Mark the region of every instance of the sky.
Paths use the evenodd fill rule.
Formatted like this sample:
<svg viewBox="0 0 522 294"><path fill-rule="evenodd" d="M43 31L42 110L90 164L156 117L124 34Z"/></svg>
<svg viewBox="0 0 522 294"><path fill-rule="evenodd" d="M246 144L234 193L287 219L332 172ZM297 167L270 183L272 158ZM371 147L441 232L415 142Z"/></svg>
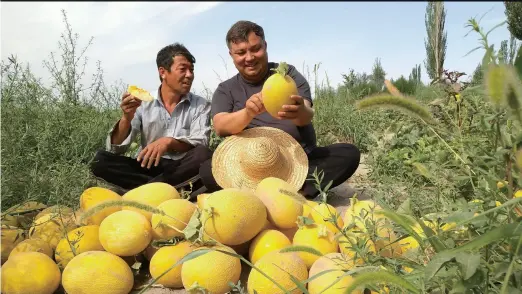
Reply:
<svg viewBox="0 0 522 294"><path fill-rule="evenodd" d="M155 60L157 52L167 44L179 42L185 45L196 57L195 76L192 92L203 95L205 87L212 93L220 82L237 74L225 42L226 33L232 24L239 20L250 20L264 27L270 61L284 61L295 66L311 83L325 83L327 78L332 86L338 85L350 70L370 73L375 60L379 58L388 78L407 77L416 64L421 64L423 82L429 81L423 64L426 54L424 43L426 33L424 21L426 2L217 2L18 2L1 2L1 45L0 54L2 61L13 54L22 62L28 63L32 71L45 83L49 83L50 74L43 64L43 60L48 60L51 52L60 53L58 43L65 30L61 9L65 9L72 31L79 34L78 49L84 48L90 38L94 37L92 45L87 49L86 84L96 69L96 61L100 61L107 85L121 80L124 84L134 84L153 92L158 88L159 82ZM471 17L480 17L487 12L480 24L487 30L505 20L504 5L500 2L446 2L447 47L445 68L461 71L471 75L483 56L483 49L466 56L464 55L479 45L478 34L472 33L465 37L470 28L465 27ZM509 32L505 24L489 34L489 41L499 47L501 41L510 38ZM319 74L314 79L313 66L320 63Z"/></svg>

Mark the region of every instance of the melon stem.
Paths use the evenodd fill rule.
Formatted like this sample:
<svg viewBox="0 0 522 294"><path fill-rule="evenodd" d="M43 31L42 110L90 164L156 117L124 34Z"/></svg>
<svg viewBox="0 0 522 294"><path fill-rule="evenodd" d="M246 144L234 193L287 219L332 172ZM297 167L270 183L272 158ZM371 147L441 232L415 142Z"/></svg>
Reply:
<svg viewBox="0 0 522 294"><path fill-rule="evenodd" d="M283 76L284 77L286 76L288 69L288 64L285 62L280 62L277 68L275 69L270 69L273 71L277 74L279 74Z"/></svg>

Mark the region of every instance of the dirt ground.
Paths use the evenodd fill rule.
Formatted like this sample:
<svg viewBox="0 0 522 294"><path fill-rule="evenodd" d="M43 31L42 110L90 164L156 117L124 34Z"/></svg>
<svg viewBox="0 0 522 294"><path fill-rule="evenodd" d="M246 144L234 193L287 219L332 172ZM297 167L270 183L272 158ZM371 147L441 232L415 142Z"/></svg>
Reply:
<svg viewBox="0 0 522 294"><path fill-rule="evenodd" d="M368 198L368 196L365 189L367 185L367 176L370 168L366 164L366 156L362 154L361 163L355 174L346 182L332 189L333 195L328 201L328 203L334 206L343 218L350 201L350 199L356 192L358 199L363 199ZM164 288L161 284L148 289L145 293L152 294L185 294L188 292L183 289L174 289ZM241 285L246 289L248 275L250 271L250 267L247 265L242 263ZM146 285L150 281L150 277L143 277L143 281L136 284L141 284ZM140 289L137 289L131 293L139 293Z"/></svg>

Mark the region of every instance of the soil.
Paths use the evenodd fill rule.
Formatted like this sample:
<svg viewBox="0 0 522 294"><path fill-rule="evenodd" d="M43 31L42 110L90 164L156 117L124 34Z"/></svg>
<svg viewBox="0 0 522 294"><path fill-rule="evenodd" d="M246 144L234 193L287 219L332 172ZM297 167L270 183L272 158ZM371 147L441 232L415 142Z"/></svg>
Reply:
<svg viewBox="0 0 522 294"><path fill-rule="evenodd" d="M367 177L369 171L369 167L366 163L366 155L361 155L361 162L359 167L353 176L346 182L332 189L333 195L328 199L328 203L334 206L343 218L350 201L350 198L356 194L358 199L368 199L369 196L365 188L368 186ZM189 293L183 289L172 289L166 288L160 285L154 285L154 286L146 290L145 293L152 294L185 294ZM151 281L151 279L146 268L142 268L140 275L136 278L140 281L136 281L136 290L130 293L139 293L139 291ZM247 264L242 263L241 284L246 291L247 280L250 268Z"/></svg>

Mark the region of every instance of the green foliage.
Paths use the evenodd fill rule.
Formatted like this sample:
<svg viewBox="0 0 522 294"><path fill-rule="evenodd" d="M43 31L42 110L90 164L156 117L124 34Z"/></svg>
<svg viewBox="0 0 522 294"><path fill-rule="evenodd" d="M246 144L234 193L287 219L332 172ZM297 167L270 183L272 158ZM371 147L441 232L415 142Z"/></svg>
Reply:
<svg viewBox="0 0 522 294"><path fill-rule="evenodd" d="M444 2L438 1L428 1L425 17L425 23L427 35L427 40L425 40L426 57L425 64L426 70L431 80L436 81L442 76L446 54L446 49L447 33L445 30L445 25L446 11L444 7Z"/></svg>
<svg viewBox="0 0 522 294"><path fill-rule="evenodd" d="M504 1L505 9L506 7L505 14L507 18L508 28L512 35L517 39L522 41L522 2L516 1Z"/></svg>

